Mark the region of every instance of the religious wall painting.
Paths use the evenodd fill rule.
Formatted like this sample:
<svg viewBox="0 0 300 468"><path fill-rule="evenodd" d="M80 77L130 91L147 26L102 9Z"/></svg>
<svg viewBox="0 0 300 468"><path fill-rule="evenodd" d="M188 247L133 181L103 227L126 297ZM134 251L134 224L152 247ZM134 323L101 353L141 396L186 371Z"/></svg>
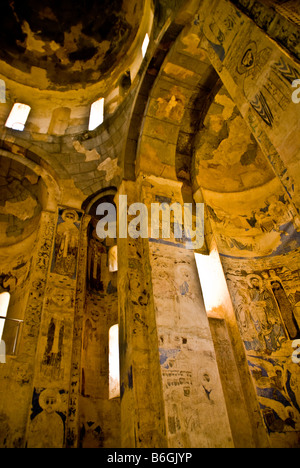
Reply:
<svg viewBox="0 0 300 468"><path fill-rule="evenodd" d="M46 384L61 381L68 376L65 373L66 361L70 355L72 346L71 342L73 326L72 321L75 302L74 297L74 291L71 284L72 280L67 277L58 277L54 274L49 275L48 284L46 288L44 303L44 312L43 321L41 329L40 352L41 358L39 379Z"/></svg>
<svg viewBox="0 0 300 468"><path fill-rule="evenodd" d="M44 377L47 375L51 376L51 380L60 380L63 376L63 370L61 367L63 354L64 338L65 327L63 321L58 321L53 318L52 317L48 326L46 344L41 365L41 370L43 371Z"/></svg>
<svg viewBox="0 0 300 468"><path fill-rule="evenodd" d="M300 247L300 228L299 221L291 204L287 195L283 194L274 195L270 194L267 198L257 198L256 204L244 203L244 213L236 214L234 200L231 196L231 204L226 204L226 198L221 201L219 195L209 194L210 198L207 202L206 208L212 222L220 253L230 257L241 257L239 258L252 257L257 258L265 256L273 257L291 252ZM240 211L240 204L243 199L243 193L237 197L237 205ZM274 180L274 187L278 182ZM270 192L274 189L270 185Z"/></svg>
<svg viewBox="0 0 300 468"><path fill-rule="evenodd" d="M218 372L213 351L209 346L196 336L190 334L186 332L179 334L175 332L161 333L159 337L159 351L164 395L167 402L166 415L169 435L175 447L179 440L185 438L187 446L192 446L201 440L204 445L211 443L209 433L202 435L201 430L208 416L214 413L220 416L223 411L220 402L221 394L218 379ZM191 359L192 354L197 351L202 356L201 360L197 359ZM224 420L220 417L220 426L216 431L224 431Z"/></svg>
<svg viewBox="0 0 300 468"><path fill-rule="evenodd" d="M262 271L248 274L245 271L239 275L238 279L231 274L228 276L230 287L233 287L238 322L242 338L247 351L255 351L266 355L270 355L275 352L282 349L288 341L300 338L300 323L298 314L295 305L298 298L297 291L292 294L286 286L285 282L277 275L275 269L266 269Z"/></svg>
<svg viewBox="0 0 300 468"><path fill-rule="evenodd" d="M51 272L60 275L75 279L77 271L77 262L79 241L80 229L80 224L82 213L72 209L60 209L58 219L55 240L54 251Z"/></svg>
<svg viewBox="0 0 300 468"><path fill-rule="evenodd" d="M197 183L202 187L212 191L229 193L239 192L261 186L274 178L274 173L269 163L236 106L224 87L222 87L216 96L203 122L203 127L196 137L194 144L194 167Z"/></svg>
<svg viewBox="0 0 300 468"><path fill-rule="evenodd" d="M249 356L248 361L250 370L257 392L260 407L264 421L269 433L280 433L300 430L300 376L299 367L292 363L291 359L284 357L272 358Z"/></svg>
<svg viewBox="0 0 300 468"><path fill-rule="evenodd" d="M236 67L237 74L242 77L244 93L254 110L269 127L272 127L274 119L274 115L269 105L266 93L266 90L261 88L259 92L257 92L257 83L258 79L262 80L262 78L266 72L266 66L272 54L272 49L268 47L262 48L258 46L256 41L252 41L244 46L238 63Z"/></svg>
<svg viewBox="0 0 300 468"><path fill-rule="evenodd" d="M27 448L63 448L65 437L65 430L66 414L65 410L66 402L66 396L65 392L53 388L39 389L35 388L32 401L32 410L30 418L30 424L27 444Z"/></svg>
<svg viewBox="0 0 300 468"><path fill-rule="evenodd" d="M86 317L84 322L83 331L82 356L81 371L81 395L95 397L101 391L100 387L101 381L100 382L101 364L101 351L100 318L101 309L98 303L94 300L88 302Z"/></svg>
<svg viewBox="0 0 300 468"><path fill-rule="evenodd" d="M251 325L254 325L257 335L253 342L248 342L244 344L251 349L263 350L269 353L281 348L281 344L286 338L284 326L271 294L267 287L264 287L261 276L251 274L253 275L248 275L247 280L249 286L248 290L249 308L249 317L245 317L247 321L251 320Z"/></svg>
<svg viewBox="0 0 300 468"><path fill-rule="evenodd" d="M97 235L95 226L91 223L89 227L88 255L87 262L87 285L88 289L100 293L104 293L105 273L108 268L108 254L106 246L104 242L101 242Z"/></svg>
<svg viewBox="0 0 300 468"><path fill-rule="evenodd" d="M299 42L300 36L299 30L300 18L299 4L298 0L283 1L279 0L266 0L262 3L250 0L232 0L232 2L242 9L256 24L270 35L274 39L291 51L292 54L299 58L300 54ZM276 14L277 11L280 15Z"/></svg>
<svg viewBox="0 0 300 468"><path fill-rule="evenodd" d="M63 317L63 310L58 314L53 311L49 311L47 320L44 320L42 331L42 335L40 347L41 360L39 370L39 380L45 384L49 384L55 382L61 382L68 379L68 375L66 363L70 357L71 352L72 322L69 318Z"/></svg>
<svg viewBox="0 0 300 468"><path fill-rule="evenodd" d="M278 266L278 257L261 260L248 260L245 264L243 260L223 259L229 290L232 297L241 336L244 343L250 371L255 385L262 416L269 433L282 433L300 430L300 366L292 361L293 348L291 343L300 338L300 318L299 314L300 280L299 250L282 257ZM249 273L249 262L257 266Z"/></svg>
<svg viewBox="0 0 300 468"><path fill-rule="evenodd" d="M252 108L266 126L266 129L271 129L282 123L281 120L282 113L291 108L291 118L296 109L291 106L291 85L293 81L299 78L300 70L290 59L277 52L270 41L264 36L258 32L256 27L250 22L243 32L240 33L238 41L238 47L231 49L226 58L226 66L230 71L237 85L241 87L245 96L250 104Z"/></svg>
<svg viewBox="0 0 300 468"><path fill-rule="evenodd" d="M59 311L65 316L68 314L72 313L75 301L74 296L73 286L70 284L69 280L56 282L52 275L50 278L50 283L47 289L47 294L46 305L50 307L53 310Z"/></svg>
<svg viewBox="0 0 300 468"><path fill-rule="evenodd" d="M102 448L104 444L105 436L102 429L100 424L96 421L92 420L82 422L80 429L80 435L79 448Z"/></svg>
<svg viewBox="0 0 300 468"><path fill-rule="evenodd" d="M244 21L240 12L231 5L229 3L227 9L222 8L222 6L217 6L213 13L213 17L209 24L204 23L204 33L214 51L222 62L223 62L241 26L243 25Z"/></svg>
<svg viewBox="0 0 300 468"><path fill-rule="evenodd" d="M11 293L14 292L17 287L21 287L29 279L32 268L33 257L28 255L18 256L13 262L11 258L7 259L2 258L0 276L0 289ZM5 264L7 260L7 265Z"/></svg>

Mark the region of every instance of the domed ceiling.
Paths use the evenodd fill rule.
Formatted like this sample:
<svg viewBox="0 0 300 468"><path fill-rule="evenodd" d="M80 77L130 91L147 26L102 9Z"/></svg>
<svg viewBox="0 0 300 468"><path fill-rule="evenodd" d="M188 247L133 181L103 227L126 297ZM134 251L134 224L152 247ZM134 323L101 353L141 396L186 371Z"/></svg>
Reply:
<svg viewBox="0 0 300 468"><path fill-rule="evenodd" d="M244 258L249 257L256 257L273 256L289 252L299 247L300 243L299 228L298 222L293 213L293 209L289 198L259 146L252 136L246 124L227 91L222 87L216 96L208 111L203 123L203 127L196 136L194 150L194 175L196 186L201 188L219 251L224 256Z"/></svg>
<svg viewBox="0 0 300 468"><path fill-rule="evenodd" d="M234 103L223 86L215 97L214 101L210 107L203 123L203 127L197 136L195 143L195 166L196 178L198 185L205 189L221 193L227 193L240 192L264 185L272 180L275 175L269 164Z"/></svg>
<svg viewBox="0 0 300 468"><path fill-rule="evenodd" d="M0 30L0 59L9 67L2 71L8 78L15 79L20 83L24 74L30 74L31 85L40 89L62 90L66 87L71 88L85 87L104 79L109 76L126 54L137 34L143 16L144 6L144 0L87 0L81 1L75 0L57 0L41 2L37 0L2 0L1 5ZM14 76L13 70L21 73Z"/></svg>

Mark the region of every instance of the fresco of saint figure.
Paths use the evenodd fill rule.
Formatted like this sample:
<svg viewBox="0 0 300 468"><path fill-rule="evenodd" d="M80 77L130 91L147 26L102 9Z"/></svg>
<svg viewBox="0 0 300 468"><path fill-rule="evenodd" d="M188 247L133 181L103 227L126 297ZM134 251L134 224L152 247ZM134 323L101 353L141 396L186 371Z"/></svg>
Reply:
<svg viewBox="0 0 300 468"><path fill-rule="evenodd" d="M258 338L261 344L261 347L266 349L270 353L279 349L280 349L282 341L286 340L284 329L281 318L277 310L276 304L269 290L264 287L262 278L258 275L253 274L248 276L248 282L249 288L248 292L249 302L249 313L256 330L258 334Z"/></svg>
<svg viewBox="0 0 300 468"><path fill-rule="evenodd" d="M39 405L42 411L38 415L33 418L27 448L62 448L64 443L64 424L61 416L58 411L61 401L59 392L53 389L47 389L42 391L39 397Z"/></svg>
<svg viewBox="0 0 300 468"><path fill-rule="evenodd" d="M79 222L78 213L74 210L65 209L62 213L60 217L55 240L55 254L54 266L52 272L61 275L74 279L76 275L76 267L78 250L79 236L79 229L77 223Z"/></svg>

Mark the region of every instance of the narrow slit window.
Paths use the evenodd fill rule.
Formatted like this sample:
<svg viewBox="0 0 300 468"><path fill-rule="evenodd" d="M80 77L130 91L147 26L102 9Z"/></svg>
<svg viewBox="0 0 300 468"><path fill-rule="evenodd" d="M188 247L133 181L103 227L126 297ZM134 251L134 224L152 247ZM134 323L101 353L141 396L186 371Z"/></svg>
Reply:
<svg viewBox="0 0 300 468"><path fill-rule="evenodd" d="M210 253L210 255L195 254L199 276L203 294L204 303L208 314L215 311L227 301L228 293L227 285L217 250L213 249Z"/></svg>
<svg viewBox="0 0 300 468"><path fill-rule="evenodd" d="M91 107L90 117L89 124L89 131L90 131L94 130L104 122L104 98L100 98L100 99L93 103Z"/></svg>
<svg viewBox="0 0 300 468"><path fill-rule="evenodd" d="M10 294L7 292L3 292L5 293L0 294L0 341L2 340L3 332L8 309L10 300Z"/></svg>
<svg viewBox="0 0 300 468"><path fill-rule="evenodd" d="M119 347L119 328L118 324L111 327L109 331L109 399L120 397L120 370Z"/></svg>
<svg viewBox="0 0 300 468"><path fill-rule="evenodd" d="M118 250L117 246L114 246L109 249L108 260L109 258L109 272L113 273L118 271Z"/></svg>
<svg viewBox="0 0 300 468"><path fill-rule="evenodd" d="M142 49L142 53L143 57L145 57L150 41L149 36L147 33L146 35L143 42Z"/></svg>
<svg viewBox="0 0 300 468"><path fill-rule="evenodd" d="M9 116L6 122L5 126L14 130L23 131L28 118L29 114L31 110L30 106L23 104L19 103L15 103L13 107Z"/></svg>

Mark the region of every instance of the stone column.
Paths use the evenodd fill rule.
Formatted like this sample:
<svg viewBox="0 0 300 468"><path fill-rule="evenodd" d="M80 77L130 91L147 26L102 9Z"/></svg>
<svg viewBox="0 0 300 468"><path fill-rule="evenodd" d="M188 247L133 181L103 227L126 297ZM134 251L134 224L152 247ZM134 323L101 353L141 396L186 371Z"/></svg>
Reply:
<svg viewBox="0 0 300 468"><path fill-rule="evenodd" d="M71 378L72 349L73 345L75 302L78 267L78 259L80 232L80 226L82 213L73 209L59 208L53 239L52 248L47 250L47 259L44 255L42 246L39 255L39 263L49 268L45 284L41 316L39 318L39 333L36 350L32 395L32 406L27 425L26 444L27 448L61 448L65 446L66 432L66 424L69 400L69 390ZM45 245L49 243L49 239L45 239Z"/></svg>
<svg viewBox="0 0 300 468"><path fill-rule="evenodd" d="M119 252L120 260L120 280L121 324L123 397L122 404L122 415L127 425L125 434L132 433L131 439L146 441L148 447L153 447L150 435L145 440L145 435L150 420L152 427L163 427L161 417L165 417L166 443L168 447L184 448L201 447L233 447L233 442L214 349L213 342L205 309L193 250L186 249L184 244L173 239L152 239L149 234L149 239L120 240ZM123 184L121 193L131 190L127 203L141 201L148 207L148 213L151 213L150 204L166 202L171 204L177 202L182 205L187 200L183 198L184 191L181 183L153 177L142 176L136 183L134 193L131 184ZM161 410L156 414L152 407L153 403ZM135 427L131 427L133 414L136 418ZM124 440L125 444L129 440L128 436ZM133 201L133 195L139 198Z"/></svg>
<svg viewBox="0 0 300 468"><path fill-rule="evenodd" d="M78 448L79 442L79 417L80 395L80 381L81 365L83 324L86 298L86 285L87 263L88 241L88 225L91 219L89 215L84 215L81 225L80 239L78 257L78 270L74 320L73 343L70 386L69 391L69 403L66 427L66 448Z"/></svg>
<svg viewBox="0 0 300 468"><path fill-rule="evenodd" d="M119 238L118 245L119 269L118 274L119 312L120 336L120 363L122 448L152 448L167 447L161 377L159 363L158 344L150 270L148 241L144 239ZM138 195L135 182L122 182L116 201L118 207L119 195L127 195L129 204L136 203ZM120 209L119 207L118 216L120 225Z"/></svg>

